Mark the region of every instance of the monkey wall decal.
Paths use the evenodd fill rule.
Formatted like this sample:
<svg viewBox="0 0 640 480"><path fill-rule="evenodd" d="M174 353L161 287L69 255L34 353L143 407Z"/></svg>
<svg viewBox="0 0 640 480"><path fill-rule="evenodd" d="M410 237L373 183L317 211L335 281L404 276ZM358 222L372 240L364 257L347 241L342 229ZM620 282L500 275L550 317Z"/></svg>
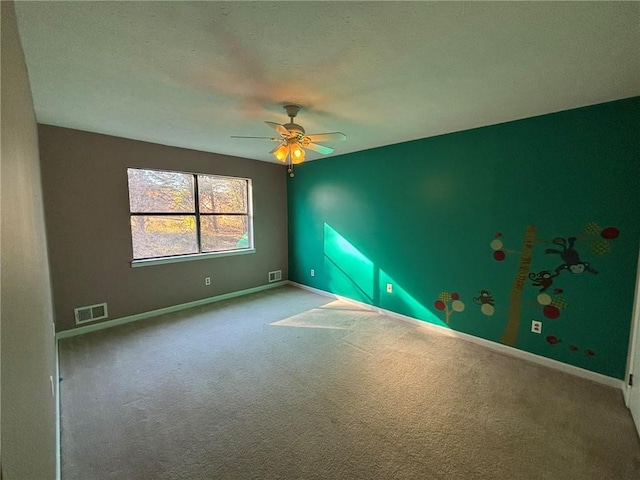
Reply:
<svg viewBox="0 0 640 480"><path fill-rule="evenodd" d="M574 247L577 237L570 237L566 239L562 237L558 237L553 240L554 244L562 246L562 250L551 248L546 249L544 253L551 254L558 254L564 263L556 267L555 271L557 275L564 270L567 270L572 273L576 274L580 274L586 271L593 274L598 274L598 271L592 268L588 262L583 262L580 258L579 254Z"/></svg>
<svg viewBox="0 0 640 480"><path fill-rule="evenodd" d="M552 274L550 270L544 270L537 273L529 273L528 277L532 282L532 286L537 287L541 287L540 292L546 291L553 283L553 278L558 277L559 273Z"/></svg>
<svg viewBox="0 0 640 480"><path fill-rule="evenodd" d="M477 297L473 297L473 302L479 305L490 304L488 305L494 306L494 300L491 294L492 293L487 290L480 290L480 295Z"/></svg>

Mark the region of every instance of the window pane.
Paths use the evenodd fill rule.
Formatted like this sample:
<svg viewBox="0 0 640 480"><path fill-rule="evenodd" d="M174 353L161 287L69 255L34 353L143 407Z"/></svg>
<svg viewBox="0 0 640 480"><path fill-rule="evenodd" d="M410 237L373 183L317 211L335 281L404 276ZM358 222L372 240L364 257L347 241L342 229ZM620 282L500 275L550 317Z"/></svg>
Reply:
<svg viewBox="0 0 640 480"><path fill-rule="evenodd" d="M194 198L194 175L182 173L136 169L128 169L128 175L130 206L131 213L195 213Z"/></svg>
<svg viewBox="0 0 640 480"><path fill-rule="evenodd" d="M202 249L203 252L208 252L246 248L250 247L248 236L248 217L239 215L232 216L226 215L204 215L200 217Z"/></svg>
<svg viewBox="0 0 640 480"><path fill-rule="evenodd" d="M146 216L136 215L131 217L131 227L133 243L133 255L135 259L198 253L195 215L159 216Z"/></svg>
<svg viewBox="0 0 640 480"><path fill-rule="evenodd" d="M219 177L199 175L198 180L200 207L200 213L247 213L247 180L224 177Z"/></svg>

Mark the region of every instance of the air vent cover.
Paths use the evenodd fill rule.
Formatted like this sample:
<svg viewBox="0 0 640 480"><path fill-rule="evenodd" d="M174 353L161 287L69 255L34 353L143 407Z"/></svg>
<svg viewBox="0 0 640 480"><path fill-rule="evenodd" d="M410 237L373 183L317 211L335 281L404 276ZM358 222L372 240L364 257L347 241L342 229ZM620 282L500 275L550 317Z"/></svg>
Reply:
<svg viewBox="0 0 640 480"><path fill-rule="evenodd" d="M76 308L74 311L76 324L84 323L106 318L108 317L107 304L103 303L89 306Z"/></svg>
<svg viewBox="0 0 640 480"><path fill-rule="evenodd" d="M280 270L275 271L269 272L269 283L270 283L282 280L282 271Z"/></svg>

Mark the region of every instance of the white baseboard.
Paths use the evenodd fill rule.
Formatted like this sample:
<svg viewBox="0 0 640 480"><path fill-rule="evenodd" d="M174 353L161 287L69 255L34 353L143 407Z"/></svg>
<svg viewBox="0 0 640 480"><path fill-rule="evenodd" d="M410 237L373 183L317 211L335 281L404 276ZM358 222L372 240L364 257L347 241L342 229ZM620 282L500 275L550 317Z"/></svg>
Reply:
<svg viewBox="0 0 640 480"><path fill-rule="evenodd" d="M411 317L377 307L345 297L291 281L287 281L290 285L332 298L350 302L366 309L407 322L438 334L457 338L477 344L489 349L551 368L601 384L620 389L627 396L624 380L607 376L538 355L468 334L450 329Z"/></svg>
<svg viewBox="0 0 640 480"><path fill-rule="evenodd" d="M281 281L229 293L194 301L128 316L59 332L55 335L57 340L76 336L129 323L158 316L164 314L171 313L228 299L250 294L277 287L288 284L288 281Z"/></svg>
<svg viewBox="0 0 640 480"><path fill-rule="evenodd" d="M628 402L628 390L623 380L607 376L511 347L423 321L361 302L292 281L287 280L229 293L133 315L56 333L56 339L58 340L88 333L165 314L253 293L289 284L293 286L335 299L339 299L378 313L407 322L438 334L462 339L502 353L548 367L601 384L621 389L625 398L625 402Z"/></svg>

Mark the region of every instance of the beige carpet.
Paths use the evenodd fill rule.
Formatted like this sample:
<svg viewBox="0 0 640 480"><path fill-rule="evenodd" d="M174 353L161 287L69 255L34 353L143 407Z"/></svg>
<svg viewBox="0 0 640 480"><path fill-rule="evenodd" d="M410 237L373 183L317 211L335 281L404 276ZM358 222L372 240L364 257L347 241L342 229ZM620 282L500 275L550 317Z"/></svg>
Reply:
<svg viewBox="0 0 640 480"><path fill-rule="evenodd" d="M462 340L430 333L418 327L293 287L277 289L60 341L63 480L119 479L609 479L640 479L640 443L620 391L499 354Z"/></svg>

